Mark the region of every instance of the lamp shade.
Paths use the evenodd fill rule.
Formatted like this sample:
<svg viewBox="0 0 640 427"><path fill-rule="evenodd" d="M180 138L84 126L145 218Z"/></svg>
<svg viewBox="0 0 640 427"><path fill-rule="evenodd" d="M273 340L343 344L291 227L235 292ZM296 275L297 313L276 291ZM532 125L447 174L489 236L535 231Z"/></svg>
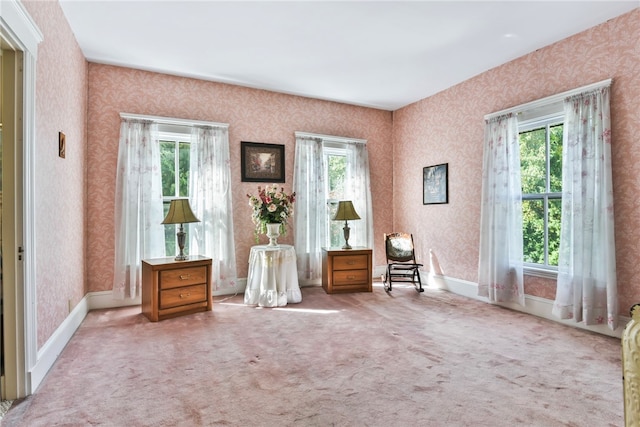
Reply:
<svg viewBox="0 0 640 427"><path fill-rule="evenodd" d="M198 222L200 221L194 214L191 209L188 199L175 199L170 202L169 210L165 218L162 222L162 224L178 224L187 223Z"/></svg>
<svg viewBox="0 0 640 427"><path fill-rule="evenodd" d="M361 219L355 210L351 201L339 201L338 208L333 220L356 220Z"/></svg>

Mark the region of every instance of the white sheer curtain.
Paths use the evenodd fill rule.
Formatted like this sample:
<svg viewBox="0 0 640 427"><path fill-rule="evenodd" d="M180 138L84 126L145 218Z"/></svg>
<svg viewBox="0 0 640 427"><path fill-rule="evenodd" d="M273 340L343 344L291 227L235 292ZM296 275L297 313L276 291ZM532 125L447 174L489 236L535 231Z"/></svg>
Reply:
<svg viewBox="0 0 640 427"><path fill-rule="evenodd" d="M298 276L302 279L311 280L321 278L322 272L322 246L326 244L327 236L328 213L325 190L326 183L324 158L323 153L323 140L319 138L296 136L293 189L296 194L294 221L294 244L297 255Z"/></svg>
<svg viewBox="0 0 640 427"><path fill-rule="evenodd" d="M139 295L141 282L141 260L145 258L165 257L164 249L163 206L162 195L159 146L157 139L157 125L151 121L122 119L121 125L117 169L115 203L115 254L113 292L114 298L121 299L127 297L134 298Z"/></svg>
<svg viewBox="0 0 640 427"><path fill-rule="evenodd" d="M483 162L479 265L479 295L486 297L492 302L510 302L524 305L523 266L522 196L520 173L520 161L517 118L512 113L490 119L486 121Z"/></svg>
<svg viewBox="0 0 640 427"><path fill-rule="evenodd" d="M348 222L351 229L350 238L350 245L357 246L373 247L373 222L372 201L370 187L370 179L368 155L366 144L362 143L346 143L347 154L347 165L345 185L345 199L352 200L355 209L361 219Z"/></svg>
<svg viewBox="0 0 640 427"><path fill-rule="evenodd" d="M570 97L565 100L565 116L563 136L563 176L561 236L556 297L553 308L553 314L564 319L584 320L586 325L607 323L611 329L616 329L618 321L618 311L614 232L613 194L611 160L611 133L609 95L609 87L605 87Z"/></svg>
<svg viewBox="0 0 640 427"><path fill-rule="evenodd" d="M201 222L189 224L188 236L190 236L190 252L210 257L213 261L213 289L235 286L237 279L233 224L233 216L230 171L228 132L227 127L193 126L190 148L190 178L189 185L190 203L195 214Z"/></svg>

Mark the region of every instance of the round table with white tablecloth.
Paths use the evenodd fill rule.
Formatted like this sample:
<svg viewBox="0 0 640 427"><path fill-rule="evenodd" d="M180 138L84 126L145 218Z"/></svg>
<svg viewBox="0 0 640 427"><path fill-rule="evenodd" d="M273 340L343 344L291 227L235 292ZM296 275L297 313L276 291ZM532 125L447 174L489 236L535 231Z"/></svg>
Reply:
<svg viewBox="0 0 640 427"><path fill-rule="evenodd" d="M259 245L251 247L249 259L249 268L244 298L244 303L248 305L257 305L263 307L277 307L284 306L288 303L299 303L302 299L297 276L297 261L294 246L281 244L277 246Z"/></svg>

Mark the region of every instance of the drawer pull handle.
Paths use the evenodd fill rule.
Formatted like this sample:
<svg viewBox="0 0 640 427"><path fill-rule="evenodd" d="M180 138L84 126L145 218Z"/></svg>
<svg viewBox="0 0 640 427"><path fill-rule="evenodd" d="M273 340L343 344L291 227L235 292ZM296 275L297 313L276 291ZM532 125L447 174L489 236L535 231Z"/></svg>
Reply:
<svg viewBox="0 0 640 427"><path fill-rule="evenodd" d="M187 295L181 293L180 296L181 300L182 299L189 297L190 297L191 293L190 292L186 294Z"/></svg>
<svg viewBox="0 0 640 427"><path fill-rule="evenodd" d="M346 279L350 280L354 280L355 278L355 276L351 275L346 277L348 278Z"/></svg>
<svg viewBox="0 0 640 427"><path fill-rule="evenodd" d="M186 280L190 278L190 274L184 274L186 275L181 275L178 277L182 280Z"/></svg>
<svg viewBox="0 0 640 427"><path fill-rule="evenodd" d="M346 263L349 265L354 265L356 262L352 260L350 260Z"/></svg>

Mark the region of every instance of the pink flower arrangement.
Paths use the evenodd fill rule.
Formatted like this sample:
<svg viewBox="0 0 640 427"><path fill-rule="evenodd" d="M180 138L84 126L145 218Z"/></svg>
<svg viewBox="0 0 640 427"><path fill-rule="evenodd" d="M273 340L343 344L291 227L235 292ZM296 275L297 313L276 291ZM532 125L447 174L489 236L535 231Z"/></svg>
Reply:
<svg viewBox="0 0 640 427"><path fill-rule="evenodd" d="M266 233L266 224L271 223L280 223L280 233L285 236L286 228L289 218L293 216L293 205L295 201L295 192L289 195L285 192L283 187L278 188L277 184L273 184L263 188L258 185L258 194L254 195L246 194L249 199L249 205L253 208L252 217L252 221L256 226L254 233L257 241L260 234Z"/></svg>

